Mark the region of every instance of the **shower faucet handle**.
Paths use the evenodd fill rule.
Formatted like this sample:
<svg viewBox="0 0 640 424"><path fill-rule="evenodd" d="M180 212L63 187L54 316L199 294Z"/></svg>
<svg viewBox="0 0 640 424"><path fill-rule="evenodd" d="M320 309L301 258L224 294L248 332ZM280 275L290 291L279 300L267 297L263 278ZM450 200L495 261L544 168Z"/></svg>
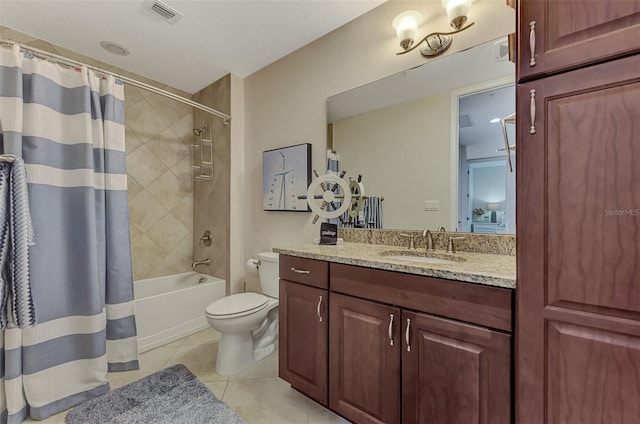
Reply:
<svg viewBox="0 0 640 424"><path fill-rule="evenodd" d="M208 230L203 233L203 234L200 238L199 245L205 244L204 245L207 247L211 246L212 242L212 236L211 231Z"/></svg>

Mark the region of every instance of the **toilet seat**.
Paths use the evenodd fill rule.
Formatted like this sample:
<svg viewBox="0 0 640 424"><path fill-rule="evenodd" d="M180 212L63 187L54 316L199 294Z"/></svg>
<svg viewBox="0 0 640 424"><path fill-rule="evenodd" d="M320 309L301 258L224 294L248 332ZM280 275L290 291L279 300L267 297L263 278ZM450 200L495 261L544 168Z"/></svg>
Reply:
<svg viewBox="0 0 640 424"><path fill-rule="evenodd" d="M270 298L261 294L255 293L241 293L225 297L215 301L206 307L206 315L215 319L227 319L249 315L258 312L267 307Z"/></svg>

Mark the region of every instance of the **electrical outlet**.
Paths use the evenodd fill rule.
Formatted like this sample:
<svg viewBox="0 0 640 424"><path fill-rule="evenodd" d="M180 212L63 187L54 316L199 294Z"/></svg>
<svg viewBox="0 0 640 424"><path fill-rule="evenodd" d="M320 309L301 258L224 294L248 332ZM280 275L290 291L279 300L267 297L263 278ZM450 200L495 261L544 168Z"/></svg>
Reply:
<svg viewBox="0 0 640 424"><path fill-rule="evenodd" d="M424 203L424 210L427 211L438 211L439 209L439 201L437 200L425 200Z"/></svg>

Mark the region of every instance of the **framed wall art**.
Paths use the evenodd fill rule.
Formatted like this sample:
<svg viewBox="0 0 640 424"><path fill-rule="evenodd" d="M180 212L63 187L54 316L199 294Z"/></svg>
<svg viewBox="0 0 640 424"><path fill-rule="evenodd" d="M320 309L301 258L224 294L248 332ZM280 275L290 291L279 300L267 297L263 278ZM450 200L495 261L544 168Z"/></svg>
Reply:
<svg viewBox="0 0 640 424"><path fill-rule="evenodd" d="M307 188L311 181L311 143L306 143L297 145L265 151L263 153L263 211L287 211L306 212L310 211L306 198ZM305 197L300 200L299 196Z"/></svg>

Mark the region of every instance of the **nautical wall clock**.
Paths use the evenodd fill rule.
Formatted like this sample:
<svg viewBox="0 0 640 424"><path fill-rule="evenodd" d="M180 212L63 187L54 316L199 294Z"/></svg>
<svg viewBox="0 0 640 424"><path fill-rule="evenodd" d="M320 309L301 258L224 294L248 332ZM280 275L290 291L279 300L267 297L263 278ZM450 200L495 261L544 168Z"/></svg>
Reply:
<svg viewBox="0 0 640 424"><path fill-rule="evenodd" d="M297 145L265 151L263 153L263 209L267 211L297 211L306 212L310 210L306 200L298 197L307 192L307 188L311 181L311 144L306 143Z"/></svg>

